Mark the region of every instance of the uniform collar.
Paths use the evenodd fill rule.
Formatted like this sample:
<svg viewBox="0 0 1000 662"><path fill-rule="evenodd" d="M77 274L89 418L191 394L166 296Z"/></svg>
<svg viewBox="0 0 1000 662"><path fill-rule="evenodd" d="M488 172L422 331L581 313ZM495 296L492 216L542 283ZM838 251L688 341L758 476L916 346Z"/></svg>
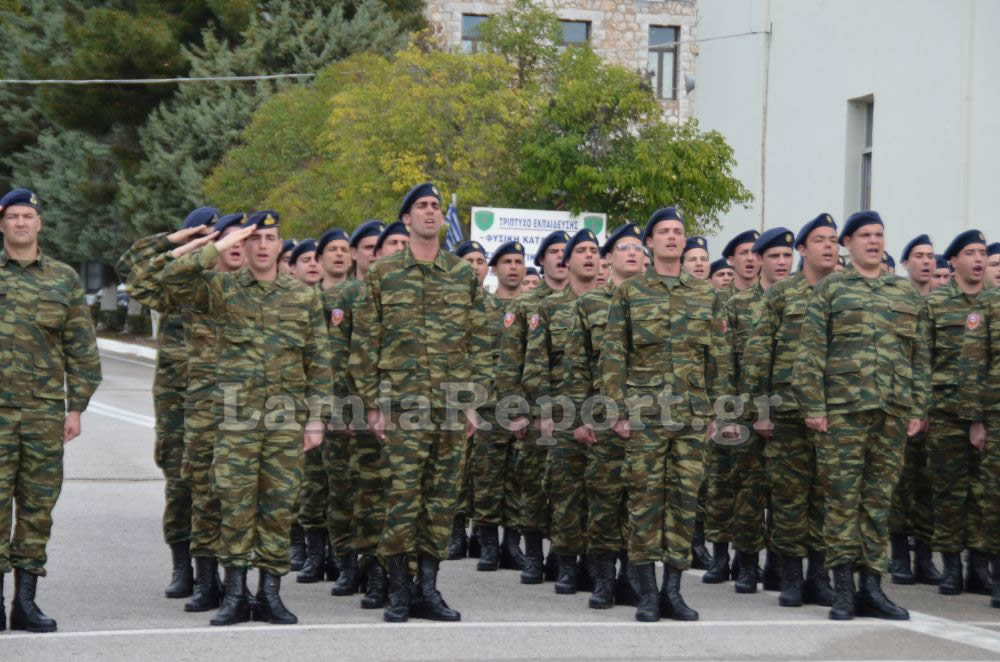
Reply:
<svg viewBox="0 0 1000 662"><path fill-rule="evenodd" d="M655 283L664 284L662 279L670 276L663 276L656 272L654 268L649 268L643 275L648 283ZM678 280L680 284L686 287L693 287L693 282L700 280L687 273L682 267Z"/></svg>
<svg viewBox="0 0 1000 662"><path fill-rule="evenodd" d="M41 249L39 248L38 257L26 266L30 266L37 263L40 269L46 269L47 259ZM0 247L0 267L6 266L10 259L6 253L7 252Z"/></svg>
<svg viewBox="0 0 1000 662"><path fill-rule="evenodd" d="M435 259L429 264L442 271L447 271L449 268L447 254L444 250L439 247ZM407 243L403 250L403 267L408 268L421 263L414 256L410 248L409 243Z"/></svg>

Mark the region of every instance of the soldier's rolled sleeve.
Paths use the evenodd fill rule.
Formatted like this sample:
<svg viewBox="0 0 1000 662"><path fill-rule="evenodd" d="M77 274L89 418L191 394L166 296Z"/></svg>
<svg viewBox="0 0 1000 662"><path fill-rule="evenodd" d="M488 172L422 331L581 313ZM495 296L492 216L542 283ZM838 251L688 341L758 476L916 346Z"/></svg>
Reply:
<svg viewBox="0 0 1000 662"><path fill-rule="evenodd" d="M618 406L620 412L625 412L625 379L628 368L628 336L629 328L627 287L619 287L613 294L609 307L607 324L601 347L600 372L603 395Z"/></svg>
<svg viewBox="0 0 1000 662"><path fill-rule="evenodd" d="M158 233L138 240L121 256L116 264L116 271L122 281L127 281L131 273L137 266L159 254L171 249L174 245L167 239L168 233Z"/></svg>
<svg viewBox="0 0 1000 662"><path fill-rule="evenodd" d="M222 274L212 271L218 259L218 251L213 243L209 243L198 251L175 259L167 257L168 262L161 273L160 280L167 292L174 300L188 304L200 312L211 312L215 307L224 305L224 298L222 290Z"/></svg>
<svg viewBox="0 0 1000 662"><path fill-rule="evenodd" d="M63 331L62 343L65 356L65 367L68 411L83 412L87 407L90 399L102 380L101 366L92 316L85 300L83 289L77 279L73 287L71 301Z"/></svg>
<svg viewBox="0 0 1000 662"><path fill-rule="evenodd" d="M830 315L830 308L826 281L822 281L815 289L809 300L800 332L799 343L793 375L794 388L804 418L821 418L826 416L825 385L824 379L828 340L827 331Z"/></svg>
<svg viewBox="0 0 1000 662"><path fill-rule="evenodd" d="M131 298L152 309L162 313L176 312L176 307L159 278L163 270L170 260L169 253L165 252L159 254L150 260L136 266L130 273L126 282L126 290Z"/></svg>

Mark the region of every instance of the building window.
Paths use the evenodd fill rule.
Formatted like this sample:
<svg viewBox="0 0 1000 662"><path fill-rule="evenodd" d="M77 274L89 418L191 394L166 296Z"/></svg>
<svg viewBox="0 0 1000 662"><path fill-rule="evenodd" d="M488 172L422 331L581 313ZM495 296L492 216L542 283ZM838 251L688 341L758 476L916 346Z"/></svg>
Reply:
<svg viewBox="0 0 1000 662"><path fill-rule="evenodd" d="M560 20L563 32L563 45L565 46L586 44L590 38L590 27L591 25L589 21L582 21Z"/></svg>
<svg viewBox="0 0 1000 662"><path fill-rule="evenodd" d="M874 101L869 101L865 106L865 134L864 145L861 156L861 166L860 209L865 210L871 209L872 153L873 115L874 105Z"/></svg>
<svg viewBox="0 0 1000 662"><path fill-rule="evenodd" d="M659 99L676 99L677 77L677 44L679 32L678 27L649 26L648 68L652 75L652 85L655 95Z"/></svg>
<svg viewBox="0 0 1000 662"><path fill-rule="evenodd" d="M463 52L470 53L476 53L479 49L479 43L481 39L479 32L479 27L489 16L483 15L462 14L462 24L461 45Z"/></svg>

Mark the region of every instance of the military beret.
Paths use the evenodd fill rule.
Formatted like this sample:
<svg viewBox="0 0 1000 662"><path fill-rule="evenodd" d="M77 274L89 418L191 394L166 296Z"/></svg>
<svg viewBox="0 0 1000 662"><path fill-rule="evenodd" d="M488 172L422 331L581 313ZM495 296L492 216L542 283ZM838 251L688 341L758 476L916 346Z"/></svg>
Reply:
<svg viewBox="0 0 1000 662"><path fill-rule="evenodd" d="M539 276L539 271L534 267L529 267L531 266L527 267L525 272L525 276Z"/></svg>
<svg viewBox="0 0 1000 662"><path fill-rule="evenodd" d="M682 254L682 255L690 250L697 249L702 249L708 252L708 246L707 241L704 237L698 236L687 238Z"/></svg>
<svg viewBox="0 0 1000 662"><path fill-rule="evenodd" d="M838 255L838 262L841 266L846 268L847 266L847 261L846 257L842 255Z"/></svg>
<svg viewBox="0 0 1000 662"><path fill-rule="evenodd" d="M316 249L317 254L321 255L328 244L333 241L348 241L348 237L344 230L338 227L335 227L323 233L317 242Z"/></svg>
<svg viewBox="0 0 1000 662"><path fill-rule="evenodd" d="M951 266L949 262L944 256L940 254L936 254L935 258L936 262L936 269L951 269Z"/></svg>
<svg viewBox="0 0 1000 662"><path fill-rule="evenodd" d="M887 252L883 252L883 257L882 262L887 265L894 270L896 266L895 262L892 256Z"/></svg>
<svg viewBox="0 0 1000 662"><path fill-rule="evenodd" d="M914 238L904 246L901 255L901 259L904 263L909 259L910 254L915 247L922 245L933 246L932 242L927 234L921 234Z"/></svg>
<svg viewBox="0 0 1000 662"><path fill-rule="evenodd" d="M559 230L552 232L544 238L540 244L533 261L536 266L540 267L542 258L549 247L556 244L564 244L568 242L570 237L567 232Z"/></svg>
<svg viewBox="0 0 1000 662"><path fill-rule="evenodd" d="M40 209L40 202L36 194L28 189L22 188L16 188L5 194L0 200L0 207L5 209L10 206L18 205L31 207L37 210Z"/></svg>
<svg viewBox="0 0 1000 662"><path fill-rule="evenodd" d="M379 237L375 245L375 251L380 250L387 238L392 235L400 235L409 236L408 230L402 221L396 221L386 226L379 236Z"/></svg>
<svg viewBox="0 0 1000 662"><path fill-rule="evenodd" d="M477 252L482 253L485 258L486 252L479 242L472 240L464 240L455 246L452 253L459 257L463 257L470 253Z"/></svg>
<svg viewBox="0 0 1000 662"><path fill-rule="evenodd" d="M1000 242L995 242L987 245L987 256L991 256L1000 254Z"/></svg>
<svg viewBox="0 0 1000 662"><path fill-rule="evenodd" d="M523 256L525 255L524 245L516 241L511 241L500 245L489 259L488 266L493 267L499 259L501 257L508 254L515 254Z"/></svg>
<svg viewBox="0 0 1000 662"><path fill-rule="evenodd" d="M794 243L794 248L805 244L810 233L816 229L823 227L831 227L836 233L837 226L832 217L829 213L821 213L802 227Z"/></svg>
<svg viewBox="0 0 1000 662"><path fill-rule="evenodd" d="M644 243L651 234L654 228L659 222L672 220L683 223L683 220L674 206L670 206L658 210L653 213L647 222L641 237Z"/></svg>
<svg viewBox="0 0 1000 662"><path fill-rule="evenodd" d="M399 212L398 217L401 221L403 215L409 213L412 206L415 201L423 197L430 196L435 197L440 203L441 199L441 195L436 186L431 183L422 183L412 188L404 197Z"/></svg>
<svg viewBox="0 0 1000 662"><path fill-rule="evenodd" d="M385 228L385 224L379 220L372 219L364 222L353 231L350 237L349 243L350 247L355 248L362 239L373 236L379 236Z"/></svg>
<svg viewBox="0 0 1000 662"><path fill-rule="evenodd" d="M243 226L247 221L247 215L243 212L237 212L222 216L215 224L213 229L221 234L230 227L237 225Z"/></svg>
<svg viewBox="0 0 1000 662"><path fill-rule="evenodd" d="M971 229L963 232L956 236L943 253L943 255L947 261L955 257L966 247L972 244L982 244L985 249L986 241L984 234L980 230Z"/></svg>
<svg viewBox="0 0 1000 662"><path fill-rule="evenodd" d="M615 230L606 240L600 251L601 258L605 258L613 249L616 243L621 239L627 237L633 237L639 239L642 237L642 231L640 227L633 223L626 223Z"/></svg>
<svg viewBox="0 0 1000 662"><path fill-rule="evenodd" d="M289 239L284 241L281 249L279 252L279 258L286 253L294 249L296 244L295 240Z"/></svg>
<svg viewBox="0 0 1000 662"><path fill-rule="evenodd" d="M258 229L273 228L279 227L280 221L280 216L278 212L273 210L264 210L256 212L249 216L245 224L245 227L254 226Z"/></svg>
<svg viewBox="0 0 1000 662"><path fill-rule="evenodd" d="M291 253L290 260L290 264L295 264L300 256L306 253L317 252L317 241L311 237L303 240L296 244Z"/></svg>
<svg viewBox="0 0 1000 662"><path fill-rule="evenodd" d="M219 210L213 207L205 206L196 209L190 212L185 219L182 225L182 229L186 229L208 225L213 225L219 220L220 214Z"/></svg>
<svg viewBox="0 0 1000 662"><path fill-rule="evenodd" d="M850 237L860 228L866 225L872 224L885 225L877 211L868 210L852 213L845 222L845 223L838 242L843 246L845 237Z"/></svg>
<svg viewBox="0 0 1000 662"><path fill-rule="evenodd" d="M595 234L589 228L582 228L572 235L564 248L563 255L563 263L566 264L575 247L579 244L589 242L594 244L599 248L599 243Z"/></svg>
<svg viewBox="0 0 1000 662"><path fill-rule="evenodd" d="M728 242L724 248L722 254L723 258L730 258L735 254L737 246L748 243L754 244L760 237L760 233L755 230L747 230L737 235Z"/></svg>
<svg viewBox="0 0 1000 662"><path fill-rule="evenodd" d="M753 252L762 255L766 250L776 247L783 247L792 248L794 245L794 235L789 229L782 227L775 227L767 230L759 236L752 248Z"/></svg>
<svg viewBox="0 0 1000 662"><path fill-rule="evenodd" d="M711 262L710 267L709 275L712 275L718 271L724 269L732 269L732 267L728 262L726 258L721 258Z"/></svg>

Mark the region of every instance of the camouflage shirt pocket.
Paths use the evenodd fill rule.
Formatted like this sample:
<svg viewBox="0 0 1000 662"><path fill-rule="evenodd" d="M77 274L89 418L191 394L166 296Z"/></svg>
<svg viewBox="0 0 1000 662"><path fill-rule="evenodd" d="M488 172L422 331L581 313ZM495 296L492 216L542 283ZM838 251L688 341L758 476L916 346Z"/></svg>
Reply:
<svg viewBox="0 0 1000 662"><path fill-rule="evenodd" d="M918 310L913 306L904 302L892 302L889 307L893 314L891 325L895 333L899 336L907 338L915 338L917 334L917 326Z"/></svg>
<svg viewBox="0 0 1000 662"><path fill-rule="evenodd" d="M305 346L307 332L309 321L309 312L304 305L292 305L279 307L279 328L281 345L282 349L294 349L299 350Z"/></svg>
<svg viewBox="0 0 1000 662"><path fill-rule="evenodd" d="M714 315L711 307L707 305L700 305L689 303L686 308L685 312L686 322L686 334L689 344L706 345L711 344L711 325ZM739 331L744 336L748 333L748 328Z"/></svg>
<svg viewBox="0 0 1000 662"><path fill-rule="evenodd" d="M68 308L68 299L63 293L56 290L46 290L39 292L36 313L36 321L38 325L48 330L60 330L65 322Z"/></svg>
<svg viewBox="0 0 1000 662"><path fill-rule="evenodd" d="M417 309L419 303L416 293L410 290L384 290L381 298L382 306L382 323L385 328L391 330L405 328L422 317Z"/></svg>
<svg viewBox="0 0 1000 662"><path fill-rule="evenodd" d="M866 330L866 307L864 302L856 299L848 298L835 299L831 304L831 322L833 335L857 335L864 334Z"/></svg>
<svg viewBox="0 0 1000 662"><path fill-rule="evenodd" d="M861 367L859 362L851 359L835 358L830 358L827 363L826 370L826 402L830 405L844 404L853 402L859 398L860 381L859 376Z"/></svg>

